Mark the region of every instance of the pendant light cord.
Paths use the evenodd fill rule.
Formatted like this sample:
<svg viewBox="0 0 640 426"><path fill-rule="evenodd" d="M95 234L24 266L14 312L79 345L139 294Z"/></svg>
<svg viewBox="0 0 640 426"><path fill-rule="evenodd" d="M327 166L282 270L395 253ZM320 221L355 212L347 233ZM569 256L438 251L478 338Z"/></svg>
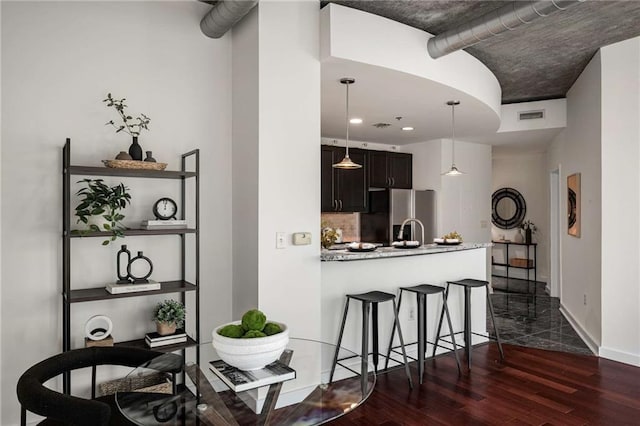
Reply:
<svg viewBox="0 0 640 426"><path fill-rule="evenodd" d="M452 165L455 166L455 114L454 112L455 108L455 104L451 104L452 110Z"/></svg>
<svg viewBox="0 0 640 426"><path fill-rule="evenodd" d="M345 157L349 159L349 89L350 83L346 83L346 137L346 146Z"/></svg>

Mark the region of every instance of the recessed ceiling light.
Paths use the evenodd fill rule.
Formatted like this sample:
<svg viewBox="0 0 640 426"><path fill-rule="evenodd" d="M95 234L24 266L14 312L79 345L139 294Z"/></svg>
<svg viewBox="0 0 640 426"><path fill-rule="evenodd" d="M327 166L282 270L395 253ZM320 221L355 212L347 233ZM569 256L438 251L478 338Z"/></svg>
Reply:
<svg viewBox="0 0 640 426"><path fill-rule="evenodd" d="M402 130L405 131L412 131L415 129L412 127L402 127Z"/></svg>
<svg viewBox="0 0 640 426"><path fill-rule="evenodd" d="M352 118L351 120L350 118L350 123L353 124L360 124L364 121L360 118Z"/></svg>

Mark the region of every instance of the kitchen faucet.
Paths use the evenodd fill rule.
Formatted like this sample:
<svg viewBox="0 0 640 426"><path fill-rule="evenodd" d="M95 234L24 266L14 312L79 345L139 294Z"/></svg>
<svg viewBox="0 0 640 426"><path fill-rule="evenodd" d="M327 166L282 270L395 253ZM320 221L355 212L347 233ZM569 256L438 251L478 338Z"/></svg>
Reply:
<svg viewBox="0 0 640 426"><path fill-rule="evenodd" d="M407 223L411 222L415 222L420 225L421 229L421 245L425 245L424 236L424 226L422 222L418 219L414 218L407 218L402 222L398 235L397 239L401 239L403 238L404 228Z"/></svg>

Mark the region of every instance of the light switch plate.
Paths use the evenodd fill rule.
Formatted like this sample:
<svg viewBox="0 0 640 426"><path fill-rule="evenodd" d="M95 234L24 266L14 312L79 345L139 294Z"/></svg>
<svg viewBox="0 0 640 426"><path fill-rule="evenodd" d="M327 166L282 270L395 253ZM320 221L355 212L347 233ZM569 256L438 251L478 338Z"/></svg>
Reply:
<svg viewBox="0 0 640 426"><path fill-rule="evenodd" d="M276 248L279 249L284 249L286 244L286 233L284 232L276 232Z"/></svg>
<svg viewBox="0 0 640 426"><path fill-rule="evenodd" d="M310 245L311 243L311 233L309 232L299 232L293 234L293 245Z"/></svg>

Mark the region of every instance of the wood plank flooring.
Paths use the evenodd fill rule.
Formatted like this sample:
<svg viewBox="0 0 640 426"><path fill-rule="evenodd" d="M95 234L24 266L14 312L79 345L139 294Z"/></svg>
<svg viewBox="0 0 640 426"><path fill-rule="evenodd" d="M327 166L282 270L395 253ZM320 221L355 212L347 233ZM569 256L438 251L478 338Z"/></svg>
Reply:
<svg viewBox="0 0 640 426"><path fill-rule="evenodd" d="M640 425L640 368L591 356L550 351L504 344L506 360L500 363L497 347L494 343L473 347L472 371L458 375L454 357L449 354L428 360L423 385L418 385L416 364L412 362L411 369L414 380L414 389L410 390L402 368L379 374L375 389L367 401L352 412L332 422L331 426L459 425Z"/></svg>

